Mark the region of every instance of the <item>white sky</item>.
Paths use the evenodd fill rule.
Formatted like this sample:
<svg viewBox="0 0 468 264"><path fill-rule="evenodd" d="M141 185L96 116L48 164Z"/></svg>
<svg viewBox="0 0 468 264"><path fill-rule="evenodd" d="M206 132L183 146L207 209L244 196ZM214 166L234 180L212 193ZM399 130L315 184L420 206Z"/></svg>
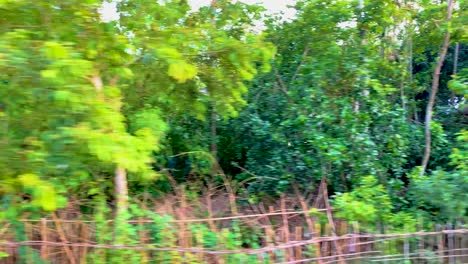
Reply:
<svg viewBox="0 0 468 264"><path fill-rule="evenodd" d="M250 4L255 4L259 3L263 6L268 10L268 12L273 14L275 13L284 12L286 18L290 18L295 15L294 14L294 10L292 9L288 9L287 6L289 5L293 5L295 2L295 0L239 0L242 2ZM201 7L201 6L205 6L210 4L212 0L189 0L188 2L190 3L195 10Z"/></svg>
<svg viewBox="0 0 468 264"><path fill-rule="evenodd" d="M288 9L286 5L290 5L294 4L295 0L240 0L240 1L251 4L259 3L267 9L269 13L274 14L284 12L284 16L286 19L294 17L295 11L292 9ZM115 20L119 18L116 8L116 2L121 0L115 0L111 2L104 1L100 12L102 16L103 21L110 21ZM195 11L201 7L201 6L205 6L210 4L212 0L190 0L188 1L192 6Z"/></svg>

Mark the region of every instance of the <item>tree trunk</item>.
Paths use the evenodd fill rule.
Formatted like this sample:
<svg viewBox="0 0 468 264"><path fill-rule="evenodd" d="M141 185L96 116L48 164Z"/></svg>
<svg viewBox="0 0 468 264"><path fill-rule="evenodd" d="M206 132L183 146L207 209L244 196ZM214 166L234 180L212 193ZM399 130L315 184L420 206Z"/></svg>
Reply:
<svg viewBox="0 0 468 264"><path fill-rule="evenodd" d="M128 196L127 175L125 169L118 167L115 171L115 176L114 180L116 205L116 211L115 218L118 219L122 219L124 218L128 208Z"/></svg>
<svg viewBox="0 0 468 264"><path fill-rule="evenodd" d="M216 116L215 103L213 102L211 103L210 116L210 123L211 139L211 143L210 150L213 156L213 158L217 160L217 133Z"/></svg>
<svg viewBox="0 0 468 264"><path fill-rule="evenodd" d="M455 44L454 57L453 74L456 75L458 71L458 67L459 51L459 44L458 42Z"/></svg>
<svg viewBox="0 0 468 264"><path fill-rule="evenodd" d="M213 157L216 161L217 162L218 161L217 156L217 136L216 115L216 110L214 98L212 95L211 107L210 112L210 123L211 141L210 150ZM212 0L210 4L210 9L214 12L217 7L218 3L218 0ZM214 27L216 27L216 22L214 17L211 21L211 22Z"/></svg>
<svg viewBox="0 0 468 264"><path fill-rule="evenodd" d="M432 113L435 102L436 95L439 87L439 82L441 71L442 66L445 59L450 40L450 33L448 30L445 32L443 44L440 50L439 55L436 66L433 73L433 78L430 96L427 106L426 110L425 123L425 138L426 136L424 154L422 163L421 176L424 175L426 169L428 164L431 152L431 129L430 129L432 118ZM449 0L448 3L446 22L450 22L452 14L453 6L453 0Z"/></svg>
<svg viewBox="0 0 468 264"><path fill-rule="evenodd" d="M366 57L365 46L367 45L367 41L366 37L367 33L365 29L363 29L361 24L361 26L359 29L359 34L361 41L361 55L360 53L361 61L361 67L366 67L365 64ZM358 23L363 23L365 17L365 13L364 10L365 4L364 0L359 0L359 3L358 8L360 12L358 16ZM360 103L359 98L356 98L353 104L353 110L355 113L359 113L360 109ZM360 79L360 83L363 84L367 82L367 78L368 78L367 74L361 74L359 78ZM369 91L365 86L361 93L362 97L368 97L369 93Z"/></svg>
<svg viewBox="0 0 468 264"><path fill-rule="evenodd" d="M455 46L454 53L453 73L453 75L456 75L458 71L458 66L459 48L459 43L457 42ZM452 106L454 106L456 105L455 100L456 102L456 96L454 91L452 91L451 94L450 104L451 102Z"/></svg>
<svg viewBox="0 0 468 264"><path fill-rule="evenodd" d="M114 233L114 240L119 242L119 238L116 238L120 233L118 229L120 222L125 220L128 209L128 190L126 169L119 167L115 168L114 185L114 194L116 210L115 212ZM97 93L98 100L104 101L103 87L104 87L102 79L100 75L96 74L89 79L95 88ZM117 77L113 77L110 82L110 85L115 86L117 83Z"/></svg>
<svg viewBox="0 0 468 264"><path fill-rule="evenodd" d="M407 32L406 33L408 38L407 41L407 72L409 79L409 81L408 79L410 86L413 82L413 64L412 59L413 61L412 49L413 51L412 42L412 31L409 30L410 26L408 25L405 27L407 28ZM405 83L407 80L405 74L402 74L402 78L403 80L401 84L401 96L402 106L406 111L410 112L410 110L408 111L406 98L404 88L405 90Z"/></svg>

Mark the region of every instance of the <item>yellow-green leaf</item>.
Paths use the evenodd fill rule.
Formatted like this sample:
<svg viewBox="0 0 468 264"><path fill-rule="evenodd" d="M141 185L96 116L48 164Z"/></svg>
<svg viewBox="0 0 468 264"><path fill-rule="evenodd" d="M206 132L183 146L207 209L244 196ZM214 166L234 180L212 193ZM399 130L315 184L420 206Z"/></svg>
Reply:
<svg viewBox="0 0 468 264"><path fill-rule="evenodd" d="M25 187L34 187L40 185L41 181L37 175L33 174L23 174L18 177L18 179L21 185Z"/></svg>
<svg viewBox="0 0 468 264"><path fill-rule="evenodd" d="M43 78L50 79L56 78L57 74L57 71L55 70L43 70L42 72L41 70L41 75Z"/></svg>
<svg viewBox="0 0 468 264"><path fill-rule="evenodd" d="M197 69L195 66L185 62L177 62L179 63L174 63L169 65L168 74L170 76L177 80L179 83L183 83L190 79L194 78L197 74Z"/></svg>
<svg viewBox="0 0 468 264"><path fill-rule="evenodd" d="M48 211L52 211L56 209L57 207L57 199L54 188L51 186L45 185L41 185L43 186L39 186L36 190L36 203L40 206L45 210Z"/></svg>
<svg viewBox="0 0 468 264"><path fill-rule="evenodd" d="M64 47L60 44L56 42L46 42L45 44L45 48L46 54L49 59L63 59L68 57L68 53L65 47Z"/></svg>
<svg viewBox="0 0 468 264"><path fill-rule="evenodd" d="M169 60L178 60L182 58L182 54L177 50L173 48L165 47L163 48L158 48L156 52L158 56L164 59Z"/></svg>
<svg viewBox="0 0 468 264"><path fill-rule="evenodd" d="M0 252L0 258L5 258L9 256L9 254L5 252L1 251Z"/></svg>

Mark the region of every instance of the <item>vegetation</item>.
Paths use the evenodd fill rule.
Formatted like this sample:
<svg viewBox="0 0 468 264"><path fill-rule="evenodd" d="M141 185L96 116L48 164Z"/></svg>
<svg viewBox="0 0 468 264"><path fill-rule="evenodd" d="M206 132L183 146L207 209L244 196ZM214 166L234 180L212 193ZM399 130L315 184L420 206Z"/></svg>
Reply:
<svg viewBox="0 0 468 264"><path fill-rule="evenodd" d="M126 223L127 219L150 218L155 220L151 237L160 247L170 247L175 238L168 219L137 206L136 197L160 198L172 192L185 194L194 201L208 188L223 185L234 215L242 206L232 196L244 197L245 204L255 204L287 195L314 191L324 181L336 217L352 222L358 221L363 232L404 232L443 223L467 222L468 214L468 135L467 124L468 74L467 1L463 0L436 1L352 0L325 1L301 0L294 5L298 15L289 21L270 15L260 6L225 0L212 1L211 5L194 11L185 0L156 1L138 0L115 1L119 19L108 21L102 20L102 0L43 1L39 0L0 0L0 207L0 221L9 221L19 230L23 227L18 220L27 217L35 219L65 207L72 201L81 201L81 217L96 220L98 243L136 245L139 229ZM259 246L235 224L229 231L218 231L203 225L190 226L208 249L222 243L229 249ZM132 257L134 263L141 263L144 256L123 250L116 252L102 250L89 257L92 263L119 263ZM244 263L250 256L237 254L227 263ZM106 225L108 218L115 218L114 227ZM157 259L172 257L161 252ZM257 28L261 20L265 29Z"/></svg>

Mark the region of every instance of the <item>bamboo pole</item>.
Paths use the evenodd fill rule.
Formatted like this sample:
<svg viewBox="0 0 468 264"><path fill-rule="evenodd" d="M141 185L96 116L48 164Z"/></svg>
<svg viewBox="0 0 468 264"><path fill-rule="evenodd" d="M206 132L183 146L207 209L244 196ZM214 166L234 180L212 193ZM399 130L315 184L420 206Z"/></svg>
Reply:
<svg viewBox="0 0 468 264"><path fill-rule="evenodd" d="M302 227L298 226L296 226L295 229L295 241L301 241L302 239L303 232ZM298 246L296 247L295 248L295 260L299 260L303 258L302 251L302 246Z"/></svg>
<svg viewBox="0 0 468 264"><path fill-rule="evenodd" d="M359 243L359 239L357 236L353 236L350 241L349 248L349 252L352 253L357 253L359 256L360 249L359 251L359 246L356 245ZM359 234L359 225L356 221L352 223L351 228L351 233L354 234Z"/></svg>
<svg viewBox="0 0 468 264"><path fill-rule="evenodd" d="M462 243L462 237L460 235L456 234L454 234L455 245L455 250L459 250L459 249L463 248ZM455 262L458 263L463 263L463 259L461 258L455 258ZM454 229L457 229L461 223L457 222L454 227ZM461 254L463 254L462 251Z"/></svg>
<svg viewBox="0 0 468 264"><path fill-rule="evenodd" d="M88 243L88 227L85 223L81 223L81 236L82 240ZM80 264L86 264L87 262L87 247L83 247L81 251L80 258Z"/></svg>
<svg viewBox="0 0 468 264"><path fill-rule="evenodd" d="M58 219L55 213L52 213L51 216L54 221L57 228L57 233L58 231L59 236L63 243L68 244L65 233L61 224L60 219ZM71 249L66 245L63 246L63 247L65 251L68 261L71 264L76 264L76 261L73 255L73 253Z"/></svg>
<svg viewBox="0 0 468 264"><path fill-rule="evenodd" d="M314 222L308 214L309 210L304 197L300 192L298 187L297 184L293 184L293 187L295 194L298 198L301 206L304 213L304 216L310 232L311 236L313 236L317 235L317 232L314 226ZM321 257L320 244L321 243L317 243L313 245L315 249L315 254L317 258ZM317 199L315 200L315 204L318 205L319 196ZM320 259L316 262L319 264L323 263ZM319 191L322 185L320 183L319 187ZM319 193L320 196L320 190Z"/></svg>
<svg viewBox="0 0 468 264"><path fill-rule="evenodd" d="M196 240L197 246L198 248L202 248L202 250L204 246L203 243L203 231L199 229L197 234L195 234L197 238ZM203 263L204 261L205 256L203 252L198 252L197 254L196 252L197 260L200 262L198 263ZM218 260L215 262L219 263Z"/></svg>
<svg viewBox="0 0 468 264"><path fill-rule="evenodd" d="M271 239L273 242L273 247L275 242L279 241L278 237L277 236L276 232L273 225L272 225L268 231L270 232ZM269 215L271 215L275 213L275 210L273 206L270 206L268 207L269 211ZM278 260L276 258L276 254L273 250L271 253L272 261ZM281 216L283 213L284 212L281 212ZM271 221L274 222L274 221L275 220Z"/></svg>
<svg viewBox="0 0 468 264"><path fill-rule="evenodd" d="M41 240L45 242L49 241L48 240L47 227L47 223L45 220L45 218L41 218ZM44 260L48 260L48 251L46 243L41 246L40 254L42 259Z"/></svg>
<svg viewBox="0 0 468 264"><path fill-rule="evenodd" d="M331 207L328 200L328 192L326 184L324 180L324 185L322 189L324 202L327 210L327 216L329 224L331 229L332 235L334 237L336 237L336 230L335 225L333 220ZM342 256L343 254L341 248L338 243L338 241L334 240L333 243L334 246L336 251L337 252L339 257L338 258L340 264L342 264L346 263L343 257Z"/></svg>
<svg viewBox="0 0 468 264"><path fill-rule="evenodd" d="M146 244L147 239L147 235L145 230L144 229L144 223L140 221L138 224L140 230L138 231L140 243L143 245ZM147 251L141 251L141 263L148 263L148 259L149 259Z"/></svg>
<svg viewBox="0 0 468 264"><path fill-rule="evenodd" d="M265 214L266 216L267 212L262 202L260 202L258 207L260 211L264 216ZM272 224L269 218L267 217L269 216L267 216L260 219L265 219L267 225L272 225Z"/></svg>
<svg viewBox="0 0 468 264"><path fill-rule="evenodd" d="M409 240L408 238L404 238L404 250L405 262L408 262L409 261L410 247Z"/></svg>
<svg viewBox="0 0 468 264"><path fill-rule="evenodd" d="M306 214L310 211L288 211L284 213L280 212L276 212L273 210L268 213L232 216L211 218L194 219L176 220L172 220L167 223L197 223L213 221L218 221L235 220L249 218L260 218L268 216L280 216L283 214L293 215L298 214ZM60 221L63 223L74 223L78 222L91 223L97 222L93 220L75 220L65 219ZM142 220L138 220L134 219L132 220L126 220L127 223L137 223L141 221L145 223L153 223L154 221L150 219ZM30 222L32 223L41 221L40 220L24 219L19 220L24 223ZM326 212L326 209L318 209L315 211L322 212ZM45 222L53 222L55 221L46 218ZM107 220L106 222L110 223L114 222L114 220ZM167 214L172 215L176 214L172 211ZM168 201L165 206L172 204ZM167 207L170 209L173 207L169 206Z"/></svg>
<svg viewBox="0 0 468 264"><path fill-rule="evenodd" d="M271 225L269 225L265 227L266 245L268 247L274 247L274 243L275 239L274 240L275 234L275 233ZM275 255L273 251L269 251L271 252L268 252L270 262L274 262L276 259L275 260Z"/></svg>
<svg viewBox="0 0 468 264"><path fill-rule="evenodd" d="M208 186L206 198L207 207L209 220L208 219L208 223L212 232L217 233L217 229L213 220L212 221L213 217L212 200L212 187L211 182Z"/></svg>
<svg viewBox="0 0 468 264"><path fill-rule="evenodd" d="M180 221L179 226L178 239L180 247L190 247L190 241L191 237L190 233L187 228L186 224ZM185 213L185 211L188 205L187 204L185 192L183 185L182 188L179 188L179 192L181 205L180 208L176 209L177 215L179 219L183 220L186 218ZM187 257L187 252L181 252L182 257Z"/></svg>
<svg viewBox="0 0 468 264"><path fill-rule="evenodd" d="M271 247L265 247L257 249L218 250L211 250L195 248L167 247L148 247L148 245L103 245L92 243L75 243L71 244L67 242L48 242L48 247L60 247L73 245L75 247L83 247L107 249L121 249L140 250L157 251L162 252L166 251L185 252L190 252L194 253L202 251L206 254L217 254L221 255L232 254L248 254L250 255L264 253L272 251L282 250L285 248L292 248L298 246L303 246L310 245L317 242L317 241L328 242L336 240L349 240L351 236L347 235L337 237L321 237L309 240L297 241L292 241L288 244L279 245ZM468 229L461 229L457 230L446 230L439 232L424 232L385 234L368 234L358 235L362 238L374 238L372 239L381 238L387 240L401 239L407 237L423 237L432 236L440 234L447 234L451 233L462 234L468 234ZM10 247L29 246L39 246L43 244L43 241L23 241L21 242L0 242L0 245L6 245Z"/></svg>
<svg viewBox="0 0 468 264"><path fill-rule="evenodd" d="M460 246L464 249L461 253L462 255L466 255L463 257L462 258L462 263L468 263L468 235L462 235L462 246Z"/></svg>
<svg viewBox="0 0 468 264"><path fill-rule="evenodd" d="M27 240L32 239L33 235L32 234L32 224L28 223L25 223L24 225L24 229L25 237ZM31 248L27 248L26 253L27 254L26 258L29 263L32 263L33 261L33 255L31 253Z"/></svg>
<svg viewBox="0 0 468 264"><path fill-rule="evenodd" d="M208 222L211 232L215 233L219 233L218 232L217 228L213 219L212 197L212 184L210 183L209 182L208 186L206 198L207 207L209 219ZM215 263L220 264L224 264L224 260L218 256L216 255L214 255Z"/></svg>
<svg viewBox="0 0 468 264"><path fill-rule="evenodd" d="M441 235L437 235L438 245L438 249L439 261L441 261L442 263L445 254L444 251L444 243L443 234L439 234ZM438 231L442 231L442 229L440 225L436 225L436 232Z"/></svg>
<svg viewBox="0 0 468 264"><path fill-rule="evenodd" d="M449 264L455 264L455 258L453 253L454 247L454 234L452 233L448 233L450 234L447 234L448 247L449 253ZM452 230L453 228L451 224L447 224L447 230Z"/></svg>
<svg viewBox="0 0 468 264"><path fill-rule="evenodd" d="M290 235L289 228L288 218L286 214L285 214L282 215L283 227L282 226L283 242L285 243L289 243L290 239ZM286 204L285 197L284 193L282 194L281 195L280 201L281 205L281 210L284 214L286 212ZM291 249L290 248L284 250L284 254L285 258L287 261L291 261L292 253Z"/></svg>

